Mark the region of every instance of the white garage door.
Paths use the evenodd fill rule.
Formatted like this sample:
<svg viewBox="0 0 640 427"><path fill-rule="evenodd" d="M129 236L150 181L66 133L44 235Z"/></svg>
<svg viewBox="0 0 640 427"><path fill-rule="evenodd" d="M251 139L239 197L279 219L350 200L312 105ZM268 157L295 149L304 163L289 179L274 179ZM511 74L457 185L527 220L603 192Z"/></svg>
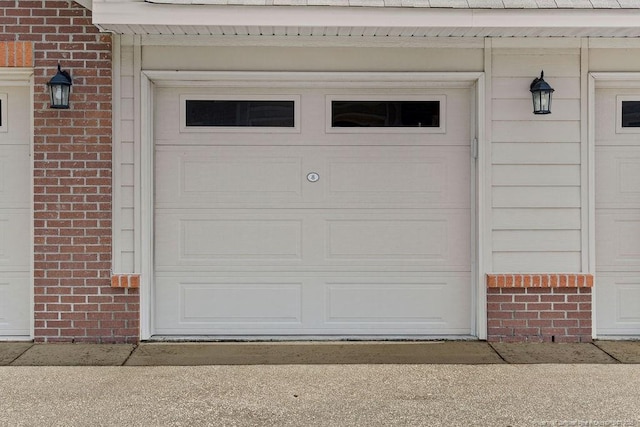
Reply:
<svg viewBox="0 0 640 427"><path fill-rule="evenodd" d="M0 87L0 337L17 337L30 335L30 295L31 207L29 139L29 87Z"/></svg>
<svg viewBox="0 0 640 427"><path fill-rule="evenodd" d="M600 336L640 336L640 89L602 89L596 90L596 264L597 274L595 290L596 294L596 333Z"/></svg>
<svg viewBox="0 0 640 427"><path fill-rule="evenodd" d="M472 320L470 256L471 193L470 188L471 93L469 88L426 90L325 90L158 88L155 94L155 334L162 335L269 336L347 336L470 335Z"/></svg>

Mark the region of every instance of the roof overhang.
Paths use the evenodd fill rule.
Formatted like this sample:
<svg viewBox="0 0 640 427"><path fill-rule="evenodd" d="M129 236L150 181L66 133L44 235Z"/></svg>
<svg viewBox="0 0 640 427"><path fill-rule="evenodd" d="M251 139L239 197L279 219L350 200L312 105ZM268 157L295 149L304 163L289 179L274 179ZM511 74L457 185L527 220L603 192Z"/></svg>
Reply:
<svg viewBox="0 0 640 427"><path fill-rule="evenodd" d="M120 34L165 35L271 36L426 37L640 37L640 9L449 9L427 8L296 6L251 6L176 4L164 4L136 1L104 1L93 0L93 23L103 30Z"/></svg>

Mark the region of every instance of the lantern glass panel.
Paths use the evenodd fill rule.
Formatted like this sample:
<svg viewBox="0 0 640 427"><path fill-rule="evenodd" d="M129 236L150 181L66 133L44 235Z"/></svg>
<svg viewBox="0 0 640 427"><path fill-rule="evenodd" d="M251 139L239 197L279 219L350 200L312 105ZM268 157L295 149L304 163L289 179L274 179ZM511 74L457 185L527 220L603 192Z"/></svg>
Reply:
<svg viewBox="0 0 640 427"><path fill-rule="evenodd" d="M544 91L540 93L541 99L541 111L546 112L550 110L550 97L551 95L549 91Z"/></svg>
<svg viewBox="0 0 640 427"><path fill-rule="evenodd" d="M533 106L534 112L539 112L541 109L541 96L540 92L533 92L532 94L533 102Z"/></svg>
<svg viewBox="0 0 640 427"><path fill-rule="evenodd" d="M537 91L532 93L533 105L535 114L549 114L551 107L551 99L552 91Z"/></svg>
<svg viewBox="0 0 640 427"><path fill-rule="evenodd" d="M50 86L51 96L51 106L54 108L69 108L69 102L70 86L66 85L57 85L55 84Z"/></svg>

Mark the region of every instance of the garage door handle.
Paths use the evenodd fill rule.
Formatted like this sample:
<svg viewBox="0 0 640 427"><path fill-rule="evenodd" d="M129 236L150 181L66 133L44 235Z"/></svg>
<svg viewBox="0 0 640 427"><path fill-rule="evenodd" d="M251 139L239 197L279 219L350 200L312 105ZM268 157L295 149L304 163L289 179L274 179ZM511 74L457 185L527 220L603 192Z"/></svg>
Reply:
<svg viewBox="0 0 640 427"><path fill-rule="evenodd" d="M313 183L318 181L319 179L320 178L318 173L314 172L311 172L307 174L307 179L308 181Z"/></svg>

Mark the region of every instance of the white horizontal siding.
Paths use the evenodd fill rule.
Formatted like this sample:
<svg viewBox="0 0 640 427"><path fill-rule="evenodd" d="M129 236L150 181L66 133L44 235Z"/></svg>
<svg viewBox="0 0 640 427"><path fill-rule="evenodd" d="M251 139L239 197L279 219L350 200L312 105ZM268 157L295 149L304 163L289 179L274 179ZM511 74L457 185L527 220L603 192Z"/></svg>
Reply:
<svg viewBox="0 0 640 427"><path fill-rule="evenodd" d="M573 208L580 207L580 186L568 187L548 187L550 186L540 187L533 186L525 187L502 187L494 186L493 193L493 206L504 208L512 207L519 208L527 207L534 208L560 208L569 207Z"/></svg>
<svg viewBox="0 0 640 427"><path fill-rule="evenodd" d="M531 99L529 89L531 83L534 78L539 76L540 71L538 66L532 66L528 76L522 77L502 77L493 79L492 86L492 94L494 100L507 99L519 99L523 102L531 104ZM557 77L553 76L549 80L555 90L553 97L554 102L560 99L567 99L574 100L580 98L580 81L574 77ZM550 74L545 70L545 75L550 76Z"/></svg>
<svg viewBox="0 0 640 427"><path fill-rule="evenodd" d="M580 251L580 230L498 230L493 233L494 250L497 252L508 252L520 250L523 241L528 241L528 248L532 251L547 252L549 251L576 252Z"/></svg>
<svg viewBox="0 0 640 427"><path fill-rule="evenodd" d="M494 164L537 164L541 165L550 164L580 164L580 144L576 142L570 143L494 143L492 146L492 159Z"/></svg>
<svg viewBox="0 0 640 427"><path fill-rule="evenodd" d="M499 53L493 56L493 78L506 77L510 78L517 77L531 77L532 80L543 69L546 76L571 77L579 77L580 65L580 57L576 48L573 55L569 54L566 51L556 54L549 50L545 53L535 50L533 54L526 54L526 51L520 50L520 53L511 49L507 52Z"/></svg>
<svg viewBox="0 0 640 427"><path fill-rule="evenodd" d="M534 209L528 208L493 208L493 230L576 230L581 228L580 208L538 208Z"/></svg>
<svg viewBox="0 0 640 427"><path fill-rule="evenodd" d="M513 252L494 252L493 258L494 271L499 272L543 273L580 271L581 263L581 255L579 251L575 252L554 251L548 250L544 252L511 251Z"/></svg>
<svg viewBox="0 0 640 427"><path fill-rule="evenodd" d="M116 263L120 269L114 273L134 273L134 233L134 191L135 179L134 148L135 131L134 120L134 52L131 38L123 36L120 51L120 117L115 119L120 121L120 140L113 143L118 144L120 163L118 176L114 176L114 185L119 187L115 194L119 195L119 210L113 214L119 216L118 221L113 222L120 225L120 230L115 231L117 238L114 244L115 256L119 258Z"/></svg>
<svg viewBox="0 0 640 427"><path fill-rule="evenodd" d="M536 122L547 121L570 121L575 120L575 117L580 114L580 99L554 99L552 103L553 114L549 115L532 115L533 105L531 98L527 98L511 99L494 99L492 104L493 112L493 119L496 121L531 121Z"/></svg>
<svg viewBox="0 0 640 427"><path fill-rule="evenodd" d="M493 49L492 56L492 173L492 264L494 272L558 272L581 271L581 193L580 60L579 49L508 49ZM551 115L537 116L533 114L529 85L542 69L545 73L545 79L555 90Z"/></svg>
<svg viewBox="0 0 640 427"><path fill-rule="evenodd" d="M541 142L545 143L564 142L580 142L580 122L575 120L571 121L536 121L532 120L528 121L500 121L494 120L492 128L494 142Z"/></svg>
<svg viewBox="0 0 640 427"><path fill-rule="evenodd" d="M580 165L559 165L537 164L535 165L494 165L492 172L494 186L535 186L539 187L550 186L580 186Z"/></svg>

